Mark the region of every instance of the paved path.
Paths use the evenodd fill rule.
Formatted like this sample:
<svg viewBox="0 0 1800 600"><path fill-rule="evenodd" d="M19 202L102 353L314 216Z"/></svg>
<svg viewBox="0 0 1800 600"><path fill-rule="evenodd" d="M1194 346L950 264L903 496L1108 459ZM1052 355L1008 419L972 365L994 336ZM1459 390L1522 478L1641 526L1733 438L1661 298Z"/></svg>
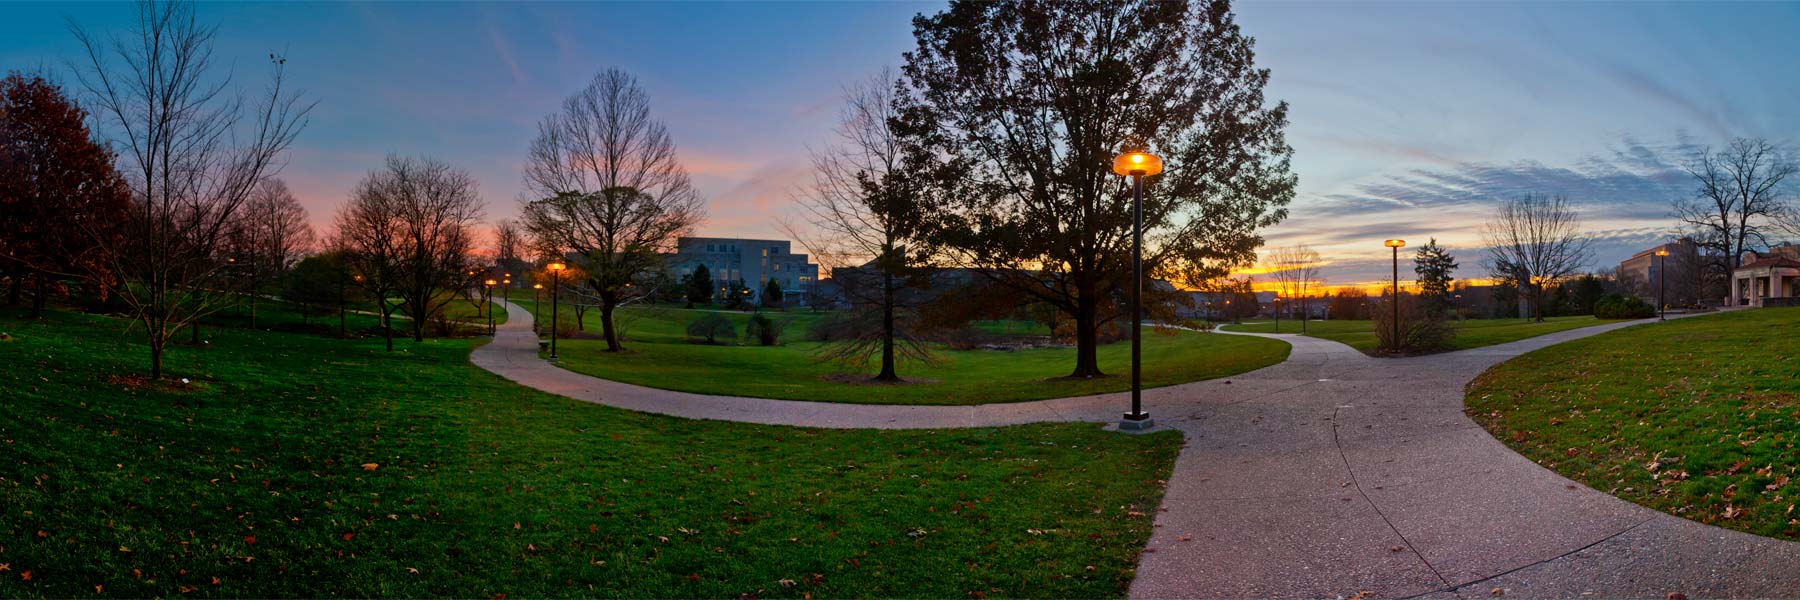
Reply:
<svg viewBox="0 0 1800 600"><path fill-rule="evenodd" d="M1462 390L1471 379L1499 361L1549 345L1636 324L1627 322L1566 331L1503 345L1414 358L1374 359L1339 343L1294 335L1274 335L1294 346L1287 362L1230 378L1145 390L1145 403L1160 425L1183 430L1188 445L1179 457L1130 594L1137 598L1252 597L1333 598L1368 591L1379 597L1490 598L1497 587L1508 597L1606 597L1661 598L1674 591L1693 597L1800 597L1800 545L1694 523L1625 502L1557 475L1511 451L1463 414ZM1004 425L1042 421L1113 421L1128 401L1125 394L967 407L857 405L711 396L652 389L580 375L539 360L528 312L512 305L495 341L473 352L474 363L522 384L586 401L676 416L817 427L922 428Z"/></svg>

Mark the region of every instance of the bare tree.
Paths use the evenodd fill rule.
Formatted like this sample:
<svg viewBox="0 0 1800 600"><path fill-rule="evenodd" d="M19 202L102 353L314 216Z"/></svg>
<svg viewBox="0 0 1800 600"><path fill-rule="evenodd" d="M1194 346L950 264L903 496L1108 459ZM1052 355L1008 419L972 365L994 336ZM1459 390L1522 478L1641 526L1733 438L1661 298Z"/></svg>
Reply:
<svg viewBox="0 0 1800 600"><path fill-rule="evenodd" d="M1800 226L1796 226L1794 207L1790 205L1784 186L1800 167L1777 146L1761 138L1738 138L1717 153L1708 147L1697 153L1685 168L1698 184L1694 197L1675 203L1675 216L1700 235L1693 236L1708 249L1727 256L1726 267L1737 267L1750 243L1765 244L1771 228L1779 226L1800 234Z"/></svg>
<svg viewBox="0 0 1800 600"><path fill-rule="evenodd" d="M570 251L581 255L588 275L583 282L598 302L609 352L622 350L613 315L615 308L653 288L643 284L662 268L659 253L673 250L676 242L704 217L703 205L676 156L676 149L663 124L651 117L649 98L633 77L617 68L599 73L584 89L565 100L561 110L542 119L526 160L524 183L540 198L524 202L523 224L548 256L561 256Z"/></svg>
<svg viewBox="0 0 1800 600"><path fill-rule="evenodd" d="M247 294L250 309L251 327L255 328L257 299L313 246L314 234L307 220L307 212L280 178L270 178L257 185L245 205L236 216L229 235L229 255L226 261L237 270L232 276L240 281Z"/></svg>
<svg viewBox="0 0 1800 600"><path fill-rule="evenodd" d="M1533 193L1503 202L1482 230L1482 238L1489 250L1491 268L1498 272L1511 273L1524 293L1532 299L1533 319L1543 322L1542 306L1545 289L1573 275L1587 262L1589 255L1589 240L1582 236L1579 216L1564 196L1550 196Z"/></svg>
<svg viewBox="0 0 1800 600"><path fill-rule="evenodd" d="M827 346L823 356L857 366L866 365L871 357L879 356L878 381L900 381L896 371L897 356L923 361L930 358L927 346L905 324L917 322L899 290L929 276L927 264L932 251L925 234L929 217L926 182L917 173L916 161L909 162L895 129L894 73L885 69L869 79L845 88L835 142L811 154L814 171L813 184L795 198L817 233L806 237L796 236L813 254L847 262L852 258L866 260L872 269L834 268L833 272L857 307L873 307L875 327L862 327L839 343ZM848 279L870 279L855 283Z"/></svg>
<svg viewBox="0 0 1800 600"><path fill-rule="evenodd" d="M422 342L427 322L441 314L445 306L473 284L475 277L470 275L470 253L473 247L473 227L481 214L475 180L466 172L435 160L389 156L383 169L369 174L360 183L338 217L339 235L364 289L379 302L388 339L388 350L392 350L390 319L395 310L410 317L413 339Z"/></svg>
<svg viewBox="0 0 1800 600"><path fill-rule="evenodd" d="M1301 305L1302 331L1304 332L1311 294L1323 282L1318 272L1323 261L1319 253L1305 244L1271 249L1266 255L1264 261L1269 277L1274 280L1280 293L1288 298L1290 308L1297 299Z"/></svg>
<svg viewBox="0 0 1800 600"><path fill-rule="evenodd" d="M273 80L254 102L229 92L230 76L213 77L214 28L199 25L191 3L146 1L138 4L136 24L125 34L101 39L72 24L71 29L85 49L85 64L73 68L90 97L102 132L118 152L135 207L123 243L104 235L101 242L120 245L111 253L121 280L110 288L133 309L136 320L145 327L151 353L152 376L161 377L165 345L177 331L226 305L231 295L219 289L218 280L226 261L219 256L220 245L233 217L258 183L279 169L276 160L304 126L312 105L301 103L297 95L284 89L284 59L271 54Z"/></svg>
<svg viewBox="0 0 1800 600"><path fill-rule="evenodd" d="M493 226L493 240L496 265L509 273L522 273L527 265L521 260L521 253L526 243L523 230L517 222L511 219L502 219ZM522 281L522 277L517 279Z"/></svg>

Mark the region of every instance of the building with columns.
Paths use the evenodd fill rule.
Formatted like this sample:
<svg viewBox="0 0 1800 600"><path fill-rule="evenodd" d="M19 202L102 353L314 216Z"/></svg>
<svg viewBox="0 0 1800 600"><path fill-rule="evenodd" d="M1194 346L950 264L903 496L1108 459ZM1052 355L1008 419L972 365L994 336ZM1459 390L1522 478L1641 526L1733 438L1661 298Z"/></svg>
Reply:
<svg viewBox="0 0 1800 600"><path fill-rule="evenodd" d="M1800 246L1784 244L1770 248L1768 252L1747 251L1740 258L1739 265L1732 270L1730 304L1736 306L1800 306Z"/></svg>

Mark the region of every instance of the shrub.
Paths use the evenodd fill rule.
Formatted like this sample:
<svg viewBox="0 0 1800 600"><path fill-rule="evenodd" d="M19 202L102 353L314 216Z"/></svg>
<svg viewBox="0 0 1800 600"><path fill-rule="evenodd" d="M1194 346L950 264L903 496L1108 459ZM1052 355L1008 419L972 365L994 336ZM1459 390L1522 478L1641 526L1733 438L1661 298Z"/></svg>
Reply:
<svg viewBox="0 0 1800 600"><path fill-rule="evenodd" d="M718 313L709 312L690 323L686 329L691 343L718 344L720 337L729 340L736 337L735 327L730 319Z"/></svg>
<svg viewBox="0 0 1800 600"><path fill-rule="evenodd" d="M1426 310L1423 300L1416 296L1406 296L1401 300L1400 311L1401 325L1399 329L1400 339L1394 341L1393 306L1391 297L1382 299L1373 309L1372 314L1380 350L1391 353L1431 352L1448 349L1456 334L1455 329L1450 326L1447 316L1441 311Z"/></svg>
<svg viewBox="0 0 1800 600"><path fill-rule="evenodd" d="M776 321L761 313L757 313L752 316L747 325L745 335L750 339L763 346L775 346L780 344L780 336L785 327L784 323Z"/></svg>
<svg viewBox="0 0 1800 600"><path fill-rule="evenodd" d="M1597 318L1608 319L1638 319L1652 317L1656 315L1655 307L1635 296L1623 296L1619 294L1607 294L1594 303L1594 314Z"/></svg>

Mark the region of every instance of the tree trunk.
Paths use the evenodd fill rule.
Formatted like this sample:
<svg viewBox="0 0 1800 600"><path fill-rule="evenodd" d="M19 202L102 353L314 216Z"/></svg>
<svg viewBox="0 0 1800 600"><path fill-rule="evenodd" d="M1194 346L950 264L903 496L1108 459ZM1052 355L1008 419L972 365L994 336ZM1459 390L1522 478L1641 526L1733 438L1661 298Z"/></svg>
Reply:
<svg viewBox="0 0 1800 600"><path fill-rule="evenodd" d="M896 371L894 340L895 334L894 317L894 291L893 278L891 272L884 272L883 289L883 335L881 365L880 373L874 379L878 381L891 382L901 381Z"/></svg>
<svg viewBox="0 0 1800 600"><path fill-rule="evenodd" d="M425 306L430 300L416 302L412 307L412 330L414 341L417 343L423 341L426 322L426 310Z"/></svg>
<svg viewBox="0 0 1800 600"><path fill-rule="evenodd" d="M19 305L21 298L23 284L22 277L18 271L9 273L10 284L8 294L8 306L15 307Z"/></svg>
<svg viewBox="0 0 1800 600"><path fill-rule="evenodd" d="M1104 376L1098 365L1097 356L1098 300L1093 293L1086 290L1078 290L1077 299L1076 321L1077 363L1069 378L1095 378Z"/></svg>
<svg viewBox="0 0 1800 600"><path fill-rule="evenodd" d="M153 334L150 341L152 369L152 379L160 379L162 374L164 343L155 338L161 337Z"/></svg>
<svg viewBox="0 0 1800 600"><path fill-rule="evenodd" d="M616 305L615 299L606 295L601 296L601 314L603 333L607 343L607 352L618 352L623 350L616 331L613 316Z"/></svg>
<svg viewBox="0 0 1800 600"><path fill-rule="evenodd" d="M48 288L44 275L41 271L33 273L35 291L33 298L31 307L30 318L35 319L41 318L47 302Z"/></svg>
<svg viewBox="0 0 1800 600"><path fill-rule="evenodd" d="M391 353L393 350L393 332L391 326L391 310L383 300L381 308L381 325L384 335L386 346L386 351Z"/></svg>

